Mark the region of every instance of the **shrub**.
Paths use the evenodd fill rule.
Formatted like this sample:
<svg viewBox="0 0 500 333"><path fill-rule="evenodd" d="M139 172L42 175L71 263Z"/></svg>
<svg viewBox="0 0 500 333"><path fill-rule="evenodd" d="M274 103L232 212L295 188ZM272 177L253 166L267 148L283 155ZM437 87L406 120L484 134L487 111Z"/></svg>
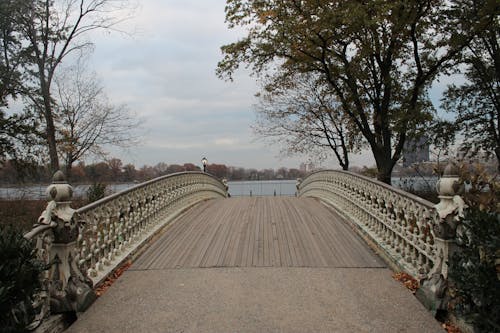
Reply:
<svg viewBox="0 0 500 333"><path fill-rule="evenodd" d="M36 250L31 242L25 239L20 230L16 229L11 226L6 226L0 225L0 326L3 332L22 332L26 330L26 326L31 323L34 317L34 311L32 307L32 302L34 294L40 289L39 275L46 268L42 262L37 259L36 254Z"/></svg>
<svg viewBox="0 0 500 333"><path fill-rule="evenodd" d="M479 166L474 169L462 169L461 177L467 185L468 190L465 196L465 200L469 207L462 222L461 231L457 232L457 239L459 246L459 250L451 259L450 264L451 268L450 275L455 295L454 304L454 310L475 326L481 332L500 332L500 272L497 267L500 256L500 198L499 183L494 175L490 175Z"/></svg>
<svg viewBox="0 0 500 333"><path fill-rule="evenodd" d="M88 203L91 203L100 199L106 196L106 184L102 183L94 183L88 188L87 193L87 197Z"/></svg>

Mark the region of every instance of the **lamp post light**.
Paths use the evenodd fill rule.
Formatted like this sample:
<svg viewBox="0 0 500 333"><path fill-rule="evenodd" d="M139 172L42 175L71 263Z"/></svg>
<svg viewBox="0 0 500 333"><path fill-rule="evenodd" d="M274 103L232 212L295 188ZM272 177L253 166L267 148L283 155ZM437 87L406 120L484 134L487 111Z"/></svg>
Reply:
<svg viewBox="0 0 500 333"><path fill-rule="evenodd" d="M203 165L203 172L207 173L206 172L206 168L208 163L208 161L204 156L201 161Z"/></svg>

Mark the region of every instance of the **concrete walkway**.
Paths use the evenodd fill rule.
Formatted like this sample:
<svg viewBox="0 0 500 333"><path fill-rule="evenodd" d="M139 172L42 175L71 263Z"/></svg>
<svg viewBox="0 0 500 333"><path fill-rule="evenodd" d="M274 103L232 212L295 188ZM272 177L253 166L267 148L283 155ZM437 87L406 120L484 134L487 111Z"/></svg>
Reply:
<svg viewBox="0 0 500 333"><path fill-rule="evenodd" d="M69 328L69 332L275 332L443 332L439 325L407 289L391 278L390 271L384 268L199 268L197 269L129 270Z"/></svg>
<svg viewBox="0 0 500 333"><path fill-rule="evenodd" d="M69 328L67 332L443 332L438 322L424 308L409 291L390 277L392 273L340 217L313 199L283 198L234 198L223 200L215 200L199 204L173 223L137 261Z"/></svg>

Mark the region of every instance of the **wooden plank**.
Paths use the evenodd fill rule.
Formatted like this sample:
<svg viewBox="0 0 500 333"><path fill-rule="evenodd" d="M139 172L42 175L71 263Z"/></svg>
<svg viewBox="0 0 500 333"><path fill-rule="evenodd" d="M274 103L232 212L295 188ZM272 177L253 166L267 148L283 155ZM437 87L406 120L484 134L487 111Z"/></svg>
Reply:
<svg viewBox="0 0 500 333"><path fill-rule="evenodd" d="M290 251L289 242L287 236L283 217L281 213L280 206L273 202L273 211L276 219L275 222L277 232L281 266L286 267L290 267L293 265L292 256Z"/></svg>
<svg viewBox="0 0 500 333"><path fill-rule="evenodd" d="M210 220L206 220L204 212L210 209L210 206L206 206L197 214L191 214L184 219L181 223L189 225L189 229L185 229L183 235L173 238L170 250L170 255L171 259L163 263L163 265L169 268L186 267L186 261L191 253L193 245L202 236L200 235L205 229L210 227Z"/></svg>
<svg viewBox="0 0 500 333"><path fill-rule="evenodd" d="M266 199L264 198L258 198L257 202L259 203L257 205L258 215L259 231L257 243L258 248L257 257L257 265L255 266L261 267L265 266L264 265L264 253L265 243L264 245L265 239L265 213L263 208L263 204Z"/></svg>
<svg viewBox="0 0 500 333"><path fill-rule="evenodd" d="M297 228L303 244L306 255L308 259L307 266L314 267L324 267L327 265L324 259L319 237L316 237L317 230L312 222L313 216L312 214L305 214L306 210L301 209L299 199L288 202L288 208L293 215L297 217Z"/></svg>
<svg viewBox="0 0 500 333"><path fill-rule="evenodd" d="M292 261L291 266L300 267L304 266L304 261L302 257L299 245L297 241L297 237L292 227L292 216L288 216L288 215L284 206L281 202L277 202L277 206L281 215L282 223L285 234L287 238L287 242L286 243L290 252L291 260Z"/></svg>
<svg viewBox="0 0 500 333"><path fill-rule="evenodd" d="M184 215L179 218L175 221L171 223L167 233L166 232L161 240L154 243L149 250L152 255L148 256L142 256L133 264L143 269L153 268L155 269L162 268L161 261L165 259L164 254L170 252L174 240L185 233L190 231L189 227L193 225L184 222ZM186 214L190 216L196 216L201 215L203 211L209 205L214 203L212 202L204 202L197 206L190 209Z"/></svg>
<svg viewBox="0 0 500 333"><path fill-rule="evenodd" d="M132 266L137 269L158 269L188 267L261 267L265 266L282 267L300 266L311 267L382 267L381 261L376 259L366 245L342 219L339 215L324 206L316 200L308 198L278 197L242 197L203 202L188 211L171 225L158 239Z"/></svg>
<svg viewBox="0 0 500 333"><path fill-rule="evenodd" d="M244 222L242 218L243 214L242 215L243 209L238 209L234 204L231 208L235 210L232 214L231 220L230 222L232 226L231 232L228 236L228 243L223 252L222 260L218 264L223 267L227 267L232 266L231 262L234 262L236 257L238 248L238 244L240 241L240 237L242 229L244 226Z"/></svg>
<svg viewBox="0 0 500 333"><path fill-rule="evenodd" d="M221 209L217 212L213 212L216 214L211 218L214 222L214 227L209 233L204 243L203 249L203 256L200 262L200 267L212 267L216 264L216 260L214 258L214 250L217 246L218 238L219 233L221 233L224 225L227 225L227 220L229 219L230 209Z"/></svg>
<svg viewBox="0 0 500 333"><path fill-rule="evenodd" d="M165 259L162 263L163 267L168 268L184 267L185 263L184 261L189 255L189 251L191 251L195 240L199 238L199 234L205 230L205 228L210 228L211 223L210 219L206 219L204 212L211 210L211 206L207 206L201 214L196 216L190 215L185 217L182 222L191 225L191 228L182 235L172 240L172 244L170 250L170 252L165 254Z"/></svg>
<svg viewBox="0 0 500 333"><path fill-rule="evenodd" d="M254 201L255 203L253 209L254 214L252 217L253 226L254 226L251 240L252 252L251 264L248 266L258 266L259 246L258 241L259 243L260 223L259 225L258 209L256 209L257 203L258 198L255 198Z"/></svg>
<svg viewBox="0 0 500 333"><path fill-rule="evenodd" d="M264 230L264 248L263 255L264 253L263 264L266 268L272 266L273 258L272 259L273 253L271 250L272 240L271 219L269 211L270 201L268 200L263 200L262 208L264 217L263 216Z"/></svg>

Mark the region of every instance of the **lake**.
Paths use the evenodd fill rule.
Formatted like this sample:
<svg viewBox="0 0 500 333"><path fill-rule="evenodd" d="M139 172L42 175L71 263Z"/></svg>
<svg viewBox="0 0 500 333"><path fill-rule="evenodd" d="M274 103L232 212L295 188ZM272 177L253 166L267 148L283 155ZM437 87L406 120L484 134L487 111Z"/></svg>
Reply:
<svg viewBox="0 0 500 333"><path fill-rule="evenodd" d="M296 180L274 180L270 181L228 181L228 190L231 196L295 196L296 190Z"/></svg>
<svg viewBox="0 0 500 333"><path fill-rule="evenodd" d="M295 196L296 188L296 180L271 180L269 181L228 181L229 192L231 196L237 197L240 196ZM0 187L0 198L5 199L46 199L45 191L48 185L31 185L33 186L11 187ZM424 179L420 177L407 177L401 178L397 177L393 177L392 182L394 186L406 190L411 187L416 190L421 190L430 187L430 191L435 188L437 177L431 177ZM110 194L122 191L133 186L137 185L137 183L123 183L119 184L107 184L107 192ZM78 185L74 186L74 198L84 198L90 185Z"/></svg>

